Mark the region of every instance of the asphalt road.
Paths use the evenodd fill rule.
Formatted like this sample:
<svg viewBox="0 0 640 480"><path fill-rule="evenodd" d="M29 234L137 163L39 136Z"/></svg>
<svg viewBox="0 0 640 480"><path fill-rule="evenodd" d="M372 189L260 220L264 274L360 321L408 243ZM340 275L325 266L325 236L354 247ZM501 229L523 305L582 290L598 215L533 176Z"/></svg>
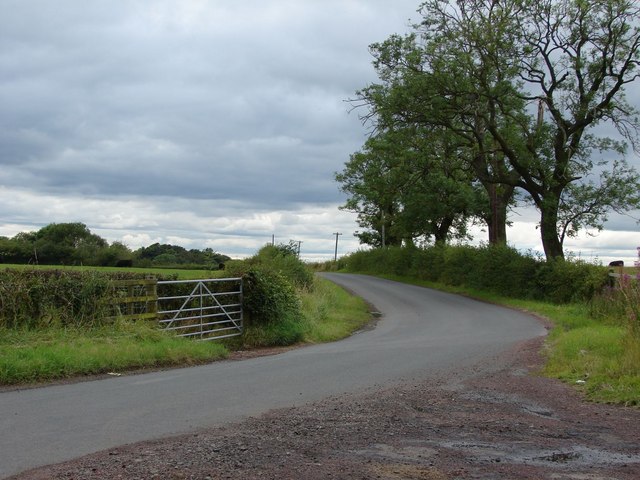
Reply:
<svg viewBox="0 0 640 480"><path fill-rule="evenodd" d="M324 274L330 279L364 298L384 315L375 328L338 342L301 348L277 355L238 361L223 361L203 366L112 378L102 380L0 393L0 478L34 467L63 461L115 446L201 429L260 414L274 408L294 406L340 394L417 378L424 379L452 368L461 368L506 349L518 341L545 334L543 326L531 316L458 296L366 276L339 274Z"/></svg>

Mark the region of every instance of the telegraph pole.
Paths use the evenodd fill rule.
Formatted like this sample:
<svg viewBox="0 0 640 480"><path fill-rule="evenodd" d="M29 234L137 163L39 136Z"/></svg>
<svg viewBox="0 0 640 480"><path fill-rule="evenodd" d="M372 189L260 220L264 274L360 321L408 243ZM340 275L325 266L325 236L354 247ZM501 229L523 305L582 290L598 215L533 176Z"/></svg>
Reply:
<svg viewBox="0 0 640 480"><path fill-rule="evenodd" d="M336 236L335 249L334 258L334 262L338 261L337 260L338 239L341 234L342 236L342 233L338 232L336 232L332 234Z"/></svg>

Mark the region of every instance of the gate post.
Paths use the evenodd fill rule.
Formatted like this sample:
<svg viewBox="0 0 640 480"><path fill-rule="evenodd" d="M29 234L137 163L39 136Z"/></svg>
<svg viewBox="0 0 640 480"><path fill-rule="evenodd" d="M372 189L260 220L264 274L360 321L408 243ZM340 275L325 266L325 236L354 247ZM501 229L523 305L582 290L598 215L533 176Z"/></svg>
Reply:
<svg viewBox="0 0 640 480"><path fill-rule="evenodd" d="M145 296L153 298L147 302L147 313L154 313L157 318L158 306L158 301L157 278L155 277L148 277L145 286Z"/></svg>

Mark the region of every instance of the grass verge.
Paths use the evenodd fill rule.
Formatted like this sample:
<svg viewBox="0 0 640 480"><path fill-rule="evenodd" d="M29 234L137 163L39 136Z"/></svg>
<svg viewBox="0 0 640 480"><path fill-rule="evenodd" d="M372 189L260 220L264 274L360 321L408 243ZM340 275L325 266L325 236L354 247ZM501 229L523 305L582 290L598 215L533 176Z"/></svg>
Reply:
<svg viewBox="0 0 640 480"><path fill-rule="evenodd" d="M477 299L526 311L548 319L554 324L545 344L546 365L541 373L549 377L559 379L572 385L581 390L587 398L593 401L636 406L640 405L640 341L629 334L627 326L593 319L589 314L589 307L584 304L558 305L540 302L507 298L484 292L461 287L450 287L400 276L380 275L384 278L469 296Z"/></svg>
<svg viewBox="0 0 640 480"><path fill-rule="evenodd" d="M0 384L6 385L35 383L86 375L108 373L134 369L197 364L224 358L229 354L222 344L211 342L194 342L167 334L144 322L135 323L119 322L113 326L91 329L72 329L54 328L32 331L3 329L0 333Z"/></svg>
<svg viewBox="0 0 640 480"><path fill-rule="evenodd" d="M370 321L371 317L366 304L361 298L351 295L342 288L327 280L315 277L313 288L307 291L303 290L298 292L301 304L300 315L284 319L275 323L269 323L258 325L248 325L243 336L243 347L250 348L292 345L296 343L321 343L339 340L352 334Z"/></svg>
<svg viewBox="0 0 640 480"><path fill-rule="evenodd" d="M301 299L305 325L304 340L309 343L319 343L335 341L347 337L363 327L372 319L368 307L364 300L349 293L337 285L325 279L316 278L314 291L303 293Z"/></svg>

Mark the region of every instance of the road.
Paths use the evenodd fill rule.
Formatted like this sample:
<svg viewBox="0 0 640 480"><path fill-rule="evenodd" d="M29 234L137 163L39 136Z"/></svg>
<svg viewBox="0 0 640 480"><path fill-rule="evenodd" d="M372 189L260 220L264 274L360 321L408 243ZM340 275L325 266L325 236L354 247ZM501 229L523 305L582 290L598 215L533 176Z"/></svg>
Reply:
<svg viewBox="0 0 640 480"><path fill-rule="evenodd" d="M542 335L546 332L540 323L528 315L454 295L362 275L324 274L328 278L372 303L384 315L375 328L334 343L310 346L277 355L238 361L222 361L203 366L112 378L102 380L0 393L0 478L34 467L58 462L119 445L186 432L239 420L276 408L300 405L332 396L416 378L424 379L451 369L472 365L482 359L504 350L518 341Z"/></svg>

